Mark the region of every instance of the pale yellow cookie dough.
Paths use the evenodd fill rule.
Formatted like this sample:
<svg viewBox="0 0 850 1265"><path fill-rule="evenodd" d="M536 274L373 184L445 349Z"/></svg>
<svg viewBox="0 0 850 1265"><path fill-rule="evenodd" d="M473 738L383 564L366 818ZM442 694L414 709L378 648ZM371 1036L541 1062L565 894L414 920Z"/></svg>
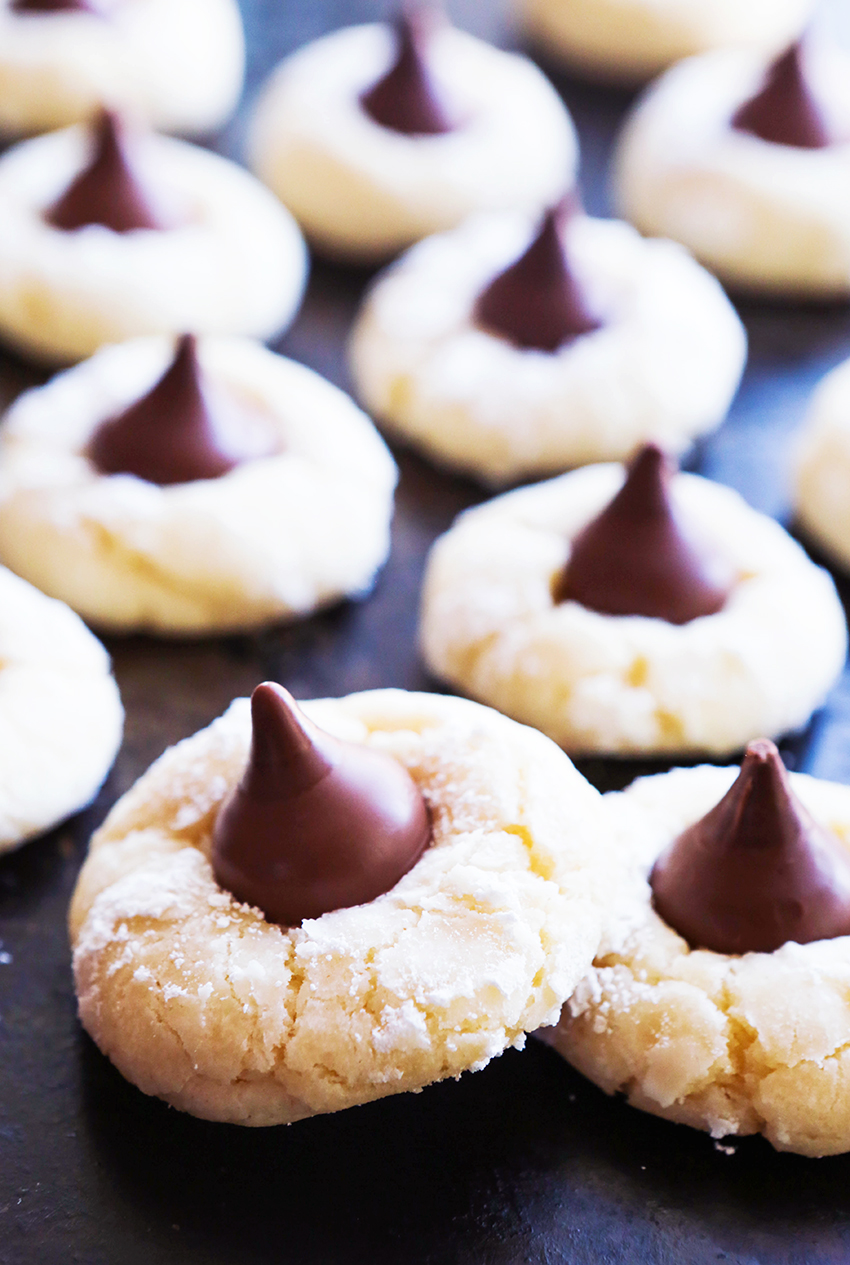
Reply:
<svg viewBox="0 0 850 1265"><path fill-rule="evenodd" d="M122 739L123 710L106 651L69 607L48 597L0 566L0 822L0 852L4 852L45 831L90 801L108 773Z"/></svg>
<svg viewBox="0 0 850 1265"><path fill-rule="evenodd" d="M760 734L773 736L803 726L844 667L847 637L843 611L832 582L776 522L750 508L735 491L691 474L676 474L671 493L695 530L729 559L740 578L721 611L678 626L656 618L603 615L570 601L554 605L551 586L568 560L571 539L611 501L624 479L621 465L588 466L542 484L514 491L466 512L434 546L427 567L422 599L421 640L426 662L437 675L471 695L548 734L571 753L639 754L732 753Z"/></svg>
<svg viewBox="0 0 850 1265"><path fill-rule="evenodd" d="M89 128L79 125L20 143L0 157L0 337L30 356L56 361L82 359L103 344L142 334L183 332L244 334L266 339L287 326L300 302L308 265L303 239L292 217L262 185L233 162L186 142L151 134L137 139L139 172L174 202L186 221L175 228L117 233L99 224L65 232L49 225L43 216L87 163L92 141Z"/></svg>
<svg viewBox="0 0 850 1265"><path fill-rule="evenodd" d="M815 6L815 0L514 0L520 24L536 45L558 60L594 77L630 83L649 79L682 58L708 50L730 46L750 47L769 55L780 52L801 33Z"/></svg>
<svg viewBox="0 0 850 1265"><path fill-rule="evenodd" d="M709 53L679 64L665 74L636 107L623 132L614 166L618 209L645 233L666 235L681 242L726 282L756 292L800 298L835 298L850 295L850 222L845 211L850 199L850 141L814 150L770 143L729 125L738 108L759 90L767 65L765 58L750 52L734 50ZM814 46L809 51L813 79L829 109L836 134L850 136L850 57L842 49Z"/></svg>
<svg viewBox="0 0 850 1265"><path fill-rule="evenodd" d="M312 371L245 338L201 338L197 347L203 372L257 414L257 441L278 447L270 455L247 461L219 478L161 486L127 475L101 475L84 454L95 428L145 394L166 369L175 351L171 339L139 339L110 348L17 399L0 430L0 558L43 590L66 601L93 623L113 630L195 634L245 629L311 612L315 608L368 589L387 554L397 468L370 421L346 395Z"/></svg>
<svg viewBox="0 0 850 1265"><path fill-rule="evenodd" d="M653 440L676 452L721 422L736 391L746 357L746 332L718 283L673 242L643 240L629 224L577 215L565 229L574 273L587 292L591 307L607 316L604 327L552 352L524 349L474 324L475 299L497 275L523 254L537 227L526 215L472 217L461 227L416 245L374 284L359 315L350 344L350 362L359 398L388 429L416 445L435 461L495 486L589 462L626 458L640 443Z"/></svg>
<svg viewBox="0 0 850 1265"><path fill-rule="evenodd" d="M850 936L800 945L791 941L775 952L730 956L706 950L694 950L653 911L647 878L657 856L684 830L718 802L739 770L704 766L641 779L625 792L604 796L605 830L613 844L605 934L593 968L566 1005L557 1028L540 1034L607 1093L622 1091L634 1105L660 1116L710 1131L713 1137L763 1133L775 1148L817 1157L850 1150ZM793 789L818 822L833 830L850 849L850 787L791 773Z"/></svg>
<svg viewBox="0 0 850 1265"><path fill-rule="evenodd" d="M845 568L850 568L850 361L845 361L826 376L813 396L806 420L798 438L795 502L797 520L808 534Z"/></svg>
<svg viewBox="0 0 850 1265"><path fill-rule="evenodd" d="M418 783L432 811L433 845L391 891L364 905L329 913L296 929L283 929L217 887L208 858L215 813L246 764L250 733L249 700L239 700L213 725L166 752L118 804L95 836L71 906L70 924L81 1020L120 1071L143 1090L204 1118L267 1126L370 1101L481 1067L540 1023L552 1022L591 960L599 941L598 887L603 850L595 827L600 797L546 738L465 700L383 690L303 705L314 722L343 738L367 743L399 759Z"/></svg>
<svg viewBox="0 0 850 1265"><path fill-rule="evenodd" d="M341 29L304 47L282 63L261 96L252 125L249 147L250 165L291 210L316 248L330 255L363 262L385 259L422 237L453 226L475 211L497 209L539 210L559 199L573 183L578 159L577 137L567 110L546 77L526 58L499 50L449 25L436 31L430 45L430 64L462 126L442 136L409 136L378 125L362 110L358 99L392 64L395 43L389 25L373 24Z"/></svg>
<svg viewBox="0 0 850 1265"><path fill-rule="evenodd" d="M0 130L14 133L43 131L87 119L101 106L132 110L156 127L168 131L201 132L223 124L235 108L242 88L245 54L241 20L235 0L107 0L103 0L103 16L85 12L14 13L9 0L0 0Z"/></svg>

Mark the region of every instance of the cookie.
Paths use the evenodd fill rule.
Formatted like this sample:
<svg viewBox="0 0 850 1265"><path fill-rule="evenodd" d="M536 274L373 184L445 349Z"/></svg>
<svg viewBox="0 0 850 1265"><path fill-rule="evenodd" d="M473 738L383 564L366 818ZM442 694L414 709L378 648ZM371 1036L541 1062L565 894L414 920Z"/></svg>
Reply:
<svg viewBox="0 0 850 1265"><path fill-rule="evenodd" d="M168 131L200 132L220 126L234 110L242 88L245 54L241 20L235 0L117 0L103 3L69 0L64 4L46 4L41 0L5 0L0 6L0 130L11 133L39 132L86 120L104 105L133 111L153 126Z"/></svg>
<svg viewBox="0 0 850 1265"><path fill-rule="evenodd" d="M296 224L275 198L247 173L221 156L182 141L150 134L127 134L113 116L101 115L93 128L79 125L20 143L0 157L0 337L27 355L53 361L81 359L104 344L143 334L192 331L271 337L289 323L300 301L307 268L305 247Z"/></svg>
<svg viewBox="0 0 850 1265"><path fill-rule="evenodd" d="M315 248L326 255L359 262L373 262L389 257L420 238L456 225L474 211L513 208L534 212L559 198L572 183L578 159L577 138L566 108L543 74L526 58L500 50L446 24L423 31L423 13L413 14L396 26L372 24L338 30L302 48L281 64L262 93L251 127L249 157L251 167L293 212Z"/></svg>
<svg viewBox="0 0 850 1265"><path fill-rule="evenodd" d="M561 471L570 466L628 456L639 442L655 439L677 452L721 422L736 390L746 355L746 335L719 284L672 242L645 241L627 224L569 213L565 224L563 211L545 217L541 228L523 215L475 217L453 231L418 244L375 282L359 315L350 344L350 361L358 396L387 429L423 450L433 461L493 485ZM516 323L561 301L555 329L518 329ZM482 300L509 280L513 277L512 313L506 313L504 293L494 314L480 311ZM593 321L575 311L576 290ZM573 294L560 297L553 284L558 277L562 292L570 283Z"/></svg>
<svg viewBox="0 0 850 1265"><path fill-rule="evenodd" d="M775 735L803 726L843 668L846 644L845 620L832 581L774 521L750 508L733 490L691 474L675 474L666 491L650 448L639 462L643 476L651 475L642 506L621 504L627 493L622 466L607 464L586 467L545 483L514 491L466 512L432 548L423 589L421 640L426 663L442 679L547 734L572 753L636 754L731 753L759 734ZM664 538L656 531L665 511L677 523L681 538ZM680 587L671 591L670 574Z"/></svg>
<svg viewBox="0 0 850 1265"><path fill-rule="evenodd" d="M660 0L551 0L516 0L519 22L534 44L547 54L590 77L633 84L650 79L675 62L692 55L730 46L748 47L768 55L779 52L801 33L814 7L813 0Z"/></svg>
<svg viewBox="0 0 850 1265"><path fill-rule="evenodd" d="M795 499L796 518L807 534L822 547L843 567L850 568L850 512L848 508L848 489L850 485L850 361L845 361L826 376L813 396L798 442Z"/></svg>
<svg viewBox="0 0 850 1265"><path fill-rule="evenodd" d="M166 752L116 806L94 838L72 902L70 923L81 1020L102 1050L141 1089L204 1118L254 1125L277 1124L354 1105L482 1067L539 1023L551 1022L591 960L599 938L597 794L545 737L462 699L382 690L301 705L311 721L329 734L385 754L407 770L430 810L431 845L394 887L366 903L334 910L290 928L276 924L217 884L210 858L221 804L230 802L249 755L251 724L248 699L237 700L213 725Z"/></svg>
<svg viewBox="0 0 850 1265"><path fill-rule="evenodd" d="M4 852L49 829L90 802L111 767L121 741L123 712L106 651L72 611L0 566L0 740L4 754L0 796L0 852Z"/></svg>
<svg viewBox="0 0 850 1265"><path fill-rule="evenodd" d="M850 192L850 95L847 53L830 45L806 47L794 46L770 66L756 53L739 50L714 52L684 62L667 72L638 104L622 135L615 163L616 196L620 212L648 234L663 234L683 243L725 282L748 291L801 299L840 298L850 294L850 231L844 211Z"/></svg>
<svg viewBox="0 0 850 1265"><path fill-rule="evenodd" d="M0 556L45 591L62 598L97 625L114 630L197 634L250 628L299 615L369 588L388 551L396 466L371 423L344 394L310 370L245 339L209 337L198 341L199 381L168 338L139 339L101 350L96 356L18 398L7 415L0 437ZM199 395L212 409L212 444L199 442L198 417L183 424L173 401L191 404ZM109 423L124 418L118 431Z"/></svg>
<svg viewBox="0 0 850 1265"><path fill-rule="evenodd" d="M803 925L824 894L812 888L812 874L800 865L800 840L786 814L764 804L765 790L752 784L751 751L740 776L737 768L695 767L641 779L624 792L604 796L606 823L617 859L611 863L607 927L593 968L565 1007L559 1025L542 1035L607 1093L623 1091L632 1104L661 1117L707 1130L715 1137L763 1133L774 1147L816 1157L850 1150L850 1017L847 983L850 960L847 914L850 841L850 788L791 773L789 790L806 831L829 835L839 859L814 867L818 884L826 873L842 892L844 923ZM768 922L789 920L778 948L735 952L701 947L698 938L690 941L660 915L656 871L673 841L707 829L704 814L738 823L737 859L727 853L726 862L749 867L751 885L748 895L765 919L764 888L774 897ZM717 907L739 930L748 923L740 890L731 885ZM791 872L805 875L805 893L770 891ZM779 854L795 863L784 868L773 863ZM759 813L769 822L769 833L759 832ZM761 764L768 744L755 743Z"/></svg>

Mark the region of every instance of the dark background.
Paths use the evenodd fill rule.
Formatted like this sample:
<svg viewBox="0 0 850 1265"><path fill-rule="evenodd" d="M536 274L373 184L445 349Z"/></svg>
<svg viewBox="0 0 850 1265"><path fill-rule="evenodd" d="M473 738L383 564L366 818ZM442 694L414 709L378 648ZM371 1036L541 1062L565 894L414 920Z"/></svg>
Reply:
<svg viewBox="0 0 850 1265"><path fill-rule="evenodd" d="M0 860L0 1257L1 1265L266 1265L421 1265L538 1263L542 1265L700 1265L704 1262L799 1265L850 1261L850 1157L814 1161L776 1153L759 1138L716 1145L705 1135L651 1118L606 1097L534 1040L523 1053L510 1052L477 1075L288 1128L250 1130L196 1121L144 1096L121 1079L77 1026L63 918L88 837L108 808L165 746L201 727L264 677L281 681L302 698L389 685L434 689L415 652L416 609L422 566L430 542L483 493L472 484L440 475L413 455L397 451L401 471L392 556L369 600L254 636L184 643L128 638L108 642L127 711L126 739L115 767L95 806L55 832ZM850 354L850 313L846 307L781 308L743 305L752 350L744 384L727 423L693 454L690 466L741 491L753 506L786 518L790 443L812 387L827 369ZM387 5L356 0L242 0L251 53L246 105L281 54L336 26L385 14ZM342 346L368 274L315 265L306 305L280 348L349 388ZM607 159L630 94L587 86L554 74L582 132L584 197L591 212L608 212ZM808 730L782 745L789 765L850 783L850 677L846 673ZM459 0L449 6L457 23L503 44L512 42L500 4ZM581 766L602 789L626 783L652 765L594 760ZM37 376L12 357L0 357L0 392L6 399ZM215 142L224 152L238 156L246 108Z"/></svg>

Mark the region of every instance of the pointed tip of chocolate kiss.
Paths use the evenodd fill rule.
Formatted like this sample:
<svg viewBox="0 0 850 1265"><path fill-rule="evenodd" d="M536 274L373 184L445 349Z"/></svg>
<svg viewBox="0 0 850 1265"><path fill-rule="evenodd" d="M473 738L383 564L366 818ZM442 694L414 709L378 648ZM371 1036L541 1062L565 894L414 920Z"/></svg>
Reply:
<svg viewBox="0 0 850 1265"><path fill-rule="evenodd" d="M474 320L481 327L507 339L520 348L552 352L582 336L601 328L602 322L592 310L590 303L572 269L563 236L564 223L581 209L577 197L567 199L545 213L535 237L521 256L493 280L478 297L474 310Z"/></svg>
<svg viewBox="0 0 850 1265"><path fill-rule="evenodd" d="M120 119L112 112L103 109L92 122L94 148L89 162L57 201L45 213L45 219L54 227L64 231L72 231L91 225L101 225L118 233L140 230L159 230L173 227L171 223L156 207L134 171Z"/></svg>
<svg viewBox="0 0 850 1265"><path fill-rule="evenodd" d="M95 431L87 449L87 456L102 474L131 474L148 482L164 486L220 477L233 469L251 454L239 452L230 437L238 434L238 420L229 419L226 440L222 423L226 404L205 387L194 336L186 333L178 342L174 358L162 376L148 392L118 415L103 422Z"/></svg>
<svg viewBox="0 0 850 1265"><path fill-rule="evenodd" d="M652 617L677 625L721 611L735 581L731 565L693 536L672 502L669 486L675 467L658 445L648 444L639 451L628 469L625 482L611 502L572 540L569 560L553 586L553 599L557 605L570 599L591 610L607 615Z"/></svg>
<svg viewBox="0 0 850 1265"><path fill-rule="evenodd" d="M801 944L850 934L850 856L835 835L816 823L796 797L776 747L767 739L749 744L739 775L728 792L705 816L683 832L659 858L650 877L655 911L693 947L728 954L774 951L791 940Z"/></svg>
<svg viewBox="0 0 850 1265"><path fill-rule="evenodd" d="M826 120L807 79L803 45L799 42L794 44L769 67L763 84L757 93L737 110L732 120L733 128L753 135L765 141L797 148L816 149L829 146L833 140Z"/></svg>
<svg viewBox="0 0 850 1265"><path fill-rule="evenodd" d="M344 742L324 732L305 717L287 691L268 681L257 687L252 697L252 742L247 768L239 785L223 803L213 830L212 863L217 882L240 900L263 910L268 920L289 927L331 911L365 903L390 890L417 862L431 839L430 821L425 801L406 769L390 756L360 744Z"/></svg>
<svg viewBox="0 0 850 1265"><path fill-rule="evenodd" d="M397 44L395 60L385 75L360 96L361 106L373 121L390 130L412 136L442 135L454 131L457 125L443 101L438 86L434 83L428 64L428 45L432 22L432 9L426 5L405 5L393 22Z"/></svg>

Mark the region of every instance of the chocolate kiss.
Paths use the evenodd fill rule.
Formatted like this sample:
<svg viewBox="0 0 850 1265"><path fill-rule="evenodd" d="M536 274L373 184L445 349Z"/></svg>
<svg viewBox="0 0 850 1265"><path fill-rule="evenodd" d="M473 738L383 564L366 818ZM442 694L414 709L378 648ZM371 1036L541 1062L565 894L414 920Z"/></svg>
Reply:
<svg viewBox="0 0 850 1265"><path fill-rule="evenodd" d="M408 135L438 135L453 131L455 126L440 100L427 65L428 15L426 7L409 6L394 21L397 38L397 54L393 66L376 84L361 95L360 101L363 108L374 121L385 128Z"/></svg>
<svg viewBox="0 0 850 1265"><path fill-rule="evenodd" d="M832 139L822 113L808 86L803 60L802 46L797 42L770 66L764 85L756 95L739 108L731 122L735 129L750 133L768 142L801 148L816 149L828 146Z"/></svg>
<svg viewBox="0 0 850 1265"><path fill-rule="evenodd" d="M268 682L255 688L251 701L253 732L249 761L241 782L224 802L213 830L212 862L216 880L241 901L261 908L269 921L291 927L330 911L368 902L391 889L414 865L430 841L429 815L421 794L405 768L390 756L361 745L338 740L308 721L286 689Z"/></svg>
<svg viewBox="0 0 850 1265"><path fill-rule="evenodd" d="M658 446L650 443L640 450L630 466L625 483L608 506L573 539L569 560L552 590L555 603L573 600L592 610L611 615L639 615L662 619L679 625L721 610L733 584L731 568L690 536L670 499L669 486L674 466Z"/></svg>
<svg viewBox="0 0 850 1265"><path fill-rule="evenodd" d="M551 352L582 335L600 328L601 322L592 312L578 282L572 273L562 237L562 221L572 210L564 206L546 212L537 235L521 257L491 282L478 298L474 310L474 318L477 324L492 331L519 346Z"/></svg>
<svg viewBox="0 0 850 1265"><path fill-rule="evenodd" d="M682 833L656 863L650 878L656 912L692 946L722 953L771 952L789 941L803 943L850 934L850 858L836 836L817 824L795 796L775 745L766 738L750 743L737 780L719 803L705 816Z"/></svg>
<svg viewBox="0 0 850 1265"><path fill-rule="evenodd" d="M47 221L60 230L71 231L92 224L99 224L119 233L142 229L163 229L171 226L159 214L134 173L128 156L117 116L103 110L94 122L94 151L91 160L59 199L45 214Z"/></svg>
<svg viewBox="0 0 850 1265"><path fill-rule="evenodd" d="M81 11L98 14L98 16L100 12L96 5L86 0L13 0L11 6L12 12L42 12Z"/></svg>
<svg viewBox="0 0 850 1265"><path fill-rule="evenodd" d="M129 473L154 484L165 485L219 477L255 453L238 454L227 446L221 435L223 414L230 401L219 399L205 387L197 355L195 337L187 334L180 339L173 362L153 388L119 415L102 423L95 431L86 454L100 472L106 474ZM228 430L237 432L238 414Z"/></svg>

